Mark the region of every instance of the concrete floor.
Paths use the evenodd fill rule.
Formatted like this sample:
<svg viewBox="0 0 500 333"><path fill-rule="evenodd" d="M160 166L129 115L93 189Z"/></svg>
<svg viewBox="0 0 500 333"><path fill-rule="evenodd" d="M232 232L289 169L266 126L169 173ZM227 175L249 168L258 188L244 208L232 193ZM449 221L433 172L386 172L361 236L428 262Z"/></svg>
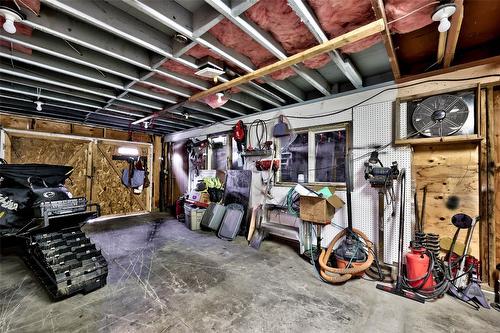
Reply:
<svg viewBox="0 0 500 333"><path fill-rule="evenodd" d="M358 280L339 286L326 285L316 278L310 265L298 256L294 248L271 241L265 241L258 252L247 246L244 238L229 243L219 239L209 232L192 232L180 223L157 214L115 219L87 225L85 229L97 245L101 247L110 267L107 286L87 295L78 295L56 303L51 302L45 292L20 259L15 256L0 256L0 332L277 332L498 332L500 325L500 313L493 310L472 310L449 297L424 305L379 291L373 282Z"/></svg>

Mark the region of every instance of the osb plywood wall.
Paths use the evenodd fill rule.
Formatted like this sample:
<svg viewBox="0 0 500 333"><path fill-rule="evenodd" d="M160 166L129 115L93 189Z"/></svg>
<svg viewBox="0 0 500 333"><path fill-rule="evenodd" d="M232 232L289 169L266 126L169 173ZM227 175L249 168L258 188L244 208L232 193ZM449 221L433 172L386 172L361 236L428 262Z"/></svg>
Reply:
<svg viewBox="0 0 500 333"><path fill-rule="evenodd" d="M93 165L95 170L93 179L92 198L93 202L98 202L101 206L101 211L103 215L114 214L120 214L143 211L147 210L147 201L146 194L148 193L145 188L140 195L132 194L130 190L123 186L121 179L121 173L123 169L128 168L127 162L123 161L116 161L112 160L112 156L119 145L106 143L99 143L96 148L93 154ZM147 148L137 146L142 155L147 156L148 152Z"/></svg>
<svg viewBox="0 0 500 333"><path fill-rule="evenodd" d="M65 165L72 166L74 170L70 178L66 181L66 185L70 191L75 197L80 196L85 196L86 192L86 179L87 155L89 143L84 141L65 141L36 138L28 138L11 136L11 163L35 163Z"/></svg>
<svg viewBox="0 0 500 333"><path fill-rule="evenodd" d="M145 188L140 195L132 194L121 182L121 171L129 165L123 161L113 161L112 157L118 147L123 144L118 142L114 143L109 142L96 144L88 141L73 139L49 138L41 138L9 135L11 145L9 151L10 163L35 163L68 165L72 166L74 170L69 180L65 184L74 196L86 196L90 191L87 186L91 187L92 198L86 198L90 201L101 204L101 215L120 214L125 214L134 212L145 211L149 209L149 191ZM149 157L147 147L127 143L127 146L134 146L138 148L142 155ZM89 149L92 150L92 161L88 164ZM87 174L92 176L92 182L87 182Z"/></svg>
<svg viewBox="0 0 500 333"><path fill-rule="evenodd" d="M474 144L457 144L450 145L415 146L413 161L420 212L422 208L423 187L427 186L427 197L426 202L424 231L438 234L442 237L452 237L456 229L451 222L451 217L458 213L464 213L474 217L479 216L479 199L478 146ZM476 227L471 244L472 255L479 259L479 228ZM448 198L453 195L459 197L459 208L450 210L446 205ZM463 243L466 232L462 231L459 238Z"/></svg>

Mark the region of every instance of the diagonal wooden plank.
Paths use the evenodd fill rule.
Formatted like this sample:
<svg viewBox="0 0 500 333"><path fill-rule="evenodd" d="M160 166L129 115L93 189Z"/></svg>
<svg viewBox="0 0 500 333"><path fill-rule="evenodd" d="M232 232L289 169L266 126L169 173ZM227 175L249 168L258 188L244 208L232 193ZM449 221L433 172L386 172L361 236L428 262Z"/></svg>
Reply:
<svg viewBox="0 0 500 333"><path fill-rule="evenodd" d="M382 34L383 43L386 49L388 55L391 68L393 74L395 79L399 79L401 76L400 70L396 54L392 40L387 22L384 5L382 0L371 0L373 9L374 9L375 15L377 19L382 19L385 25L385 29Z"/></svg>
<svg viewBox="0 0 500 333"><path fill-rule="evenodd" d="M464 10L463 7L463 0L455 0L456 10L455 14L451 17L451 26L448 32L445 51L444 56L444 60L443 67L445 68L450 67L452 61L455 55L457 43L461 28L463 17Z"/></svg>

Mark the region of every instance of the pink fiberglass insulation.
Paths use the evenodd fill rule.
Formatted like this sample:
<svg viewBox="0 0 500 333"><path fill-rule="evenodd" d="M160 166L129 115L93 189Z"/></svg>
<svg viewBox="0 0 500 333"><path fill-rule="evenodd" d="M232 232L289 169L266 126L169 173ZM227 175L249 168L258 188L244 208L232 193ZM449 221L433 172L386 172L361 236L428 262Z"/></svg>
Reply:
<svg viewBox="0 0 500 333"><path fill-rule="evenodd" d="M21 8L24 11L22 12L27 11L34 12L38 15L40 12L40 1L38 0L24 0L20 1L17 1L17 3Z"/></svg>
<svg viewBox="0 0 500 333"><path fill-rule="evenodd" d="M322 27L330 38L336 37L369 23L375 20L375 16L371 4L371 0L307 0L314 11ZM346 53L355 53L363 50L375 44L381 40L380 34L376 34L354 43L347 45L340 50Z"/></svg>
<svg viewBox="0 0 500 333"><path fill-rule="evenodd" d="M222 57L208 49L198 44L197 44L186 52L186 54L195 58L198 59L202 58L206 56L209 56L215 59L223 60Z"/></svg>
<svg viewBox="0 0 500 333"><path fill-rule="evenodd" d="M276 40L281 44L288 55L292 55L308 49L318 44L316 39L305 24L299 18L288 4L286 0L275 0L273 1L260 1L245 12L246 16L261 28L271 33ZM328 55L324 54L308 60L303 63L310 68L318 68L322 67L328 63L329 59Z"/></svg>
<svg viewBox="0 0 500 333"><path fill-rule="evenodd" d="M209 32L215 36L219 42L225 46L234 50L239 53L244 55L249 58L252 63L258 68L263 67L278 60L275 57L252 38L227 19L225 19L210 29ZM274 79L281 80L295 74L292 69L284 69L286 70L276 72L270 75Z"/></svg>
<svg viewBox="0 0 500 333"><path fill-rule="evenodd" d="M385 9L388 23L410 13L424 6L427 6L409 15L409 16L390 24L391 31L398 33L407 33L424 27L432 23L431 15L435 9L435 5L428 5L431 3L435 3L437 0L385 0Z"/></svg>
<svg viewBox="0 0 500 333"><path fill-rule="evenodd" d="M202 102L206 103L206 104L215 109L216 108L220 107L226 103L229 99L229 97L224 95L220 97L216 95L218 94L212 94L202 99Z"/></svg>

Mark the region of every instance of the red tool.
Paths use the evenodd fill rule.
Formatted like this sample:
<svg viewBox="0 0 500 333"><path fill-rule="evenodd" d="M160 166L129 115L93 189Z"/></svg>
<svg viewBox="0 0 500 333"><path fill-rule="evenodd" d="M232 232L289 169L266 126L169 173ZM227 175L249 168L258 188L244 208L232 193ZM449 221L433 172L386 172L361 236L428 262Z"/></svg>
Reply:
<svg viewBox="0 0 500 333"><path fill-rule="evenodd" d="M422 247L418 246L410 246L410 252L405 255L406 263L406 275L408 283L411 287L420 289L429 290L434 287L435 283L432 272L432 267L430 267L430 258L426 253L426 249Z"/></svg>
<svg viewBox="0 0 500 333"><path fill-rule="evenodd" d="M243 121L239 120L233 128L233 137L234 139L237 143L237 147L239 152L242 152L243 149L242 144L245 142L246 138L246 125L244 125Z"/></svg>

